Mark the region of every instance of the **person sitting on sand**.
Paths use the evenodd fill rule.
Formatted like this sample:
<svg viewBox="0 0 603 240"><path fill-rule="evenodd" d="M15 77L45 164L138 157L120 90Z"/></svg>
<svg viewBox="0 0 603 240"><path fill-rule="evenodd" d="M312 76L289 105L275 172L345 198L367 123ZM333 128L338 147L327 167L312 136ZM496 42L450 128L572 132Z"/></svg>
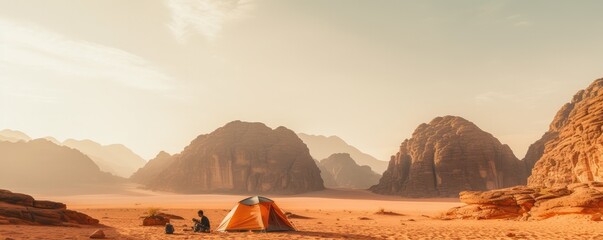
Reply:
<svg viewBox="0 0 603 240"><path fill-rule="evenodd" d="M200 220L194 218L192 219L194 223L193 227L193 231L196 232L202 232L209 233L210 231L210 224L209 220L204 214L203 210L199 210L198 212L198 216L202 218Z"/></svg>

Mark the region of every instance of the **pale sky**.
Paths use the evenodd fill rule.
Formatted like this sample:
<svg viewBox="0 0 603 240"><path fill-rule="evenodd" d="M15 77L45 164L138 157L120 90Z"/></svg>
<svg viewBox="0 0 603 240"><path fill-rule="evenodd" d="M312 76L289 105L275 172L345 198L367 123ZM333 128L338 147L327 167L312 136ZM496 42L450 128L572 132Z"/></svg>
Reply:
<svg viewBox="0 0 603 240"><path fill-rule="evenodd" d="M285 0L127 0L37 0L0 0L0 127L23 131L33 137L91 139L104 144L123 143L148 160L161 150L177 153L198 135L208 133L232 120L265 122L270 127L285 126L297 132L338 136L365 152L386 161L419 124L444 115L460 115L511 146L518 158L523 158L527 148L545 132L557 110L578 91L603 75L603 14L603 1L463 1Z"/></svg>

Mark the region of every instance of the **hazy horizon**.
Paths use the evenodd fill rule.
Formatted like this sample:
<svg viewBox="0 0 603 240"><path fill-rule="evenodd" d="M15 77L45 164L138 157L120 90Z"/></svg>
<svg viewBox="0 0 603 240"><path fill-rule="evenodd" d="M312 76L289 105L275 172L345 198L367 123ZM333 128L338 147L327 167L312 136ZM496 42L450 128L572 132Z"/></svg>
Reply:
<svg viewBox="0 0 603 240"><path fill-rule="evenodd" d="M418 2L337 0L331 1L228 0L98 1L0 1L0 129L20 130L34 138L50 136L60 139L90 139L103 144L124 144L147 160L162 150L176 154L198 135L208 133L233 120L261 122L273 128L284 126L298 133L340 137L349 144L381 160L388 160L404 139L409 138L417 126L438 116L455 115L465 118L510 146L517 157L522 159L529 145L540 138L557 112L575 93L603 75L599 58L603 52L600 10L603 5L600 1L565 2L559 1L422 1Z"/></svg>

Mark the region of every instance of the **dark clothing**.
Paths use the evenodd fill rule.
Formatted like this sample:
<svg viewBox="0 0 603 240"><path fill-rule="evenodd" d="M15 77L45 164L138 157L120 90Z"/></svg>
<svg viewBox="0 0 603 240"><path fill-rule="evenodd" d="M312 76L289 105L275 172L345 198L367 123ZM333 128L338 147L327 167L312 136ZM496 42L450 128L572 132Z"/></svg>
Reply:
<svg viewBox="0 0 603 240"><path fill-rule="evenodd" d="M194 219L193 218L194 224L193 228L194 232L209 232L210 230L210 223L208 218L204 216L200 219L202 220Z"/></svg>

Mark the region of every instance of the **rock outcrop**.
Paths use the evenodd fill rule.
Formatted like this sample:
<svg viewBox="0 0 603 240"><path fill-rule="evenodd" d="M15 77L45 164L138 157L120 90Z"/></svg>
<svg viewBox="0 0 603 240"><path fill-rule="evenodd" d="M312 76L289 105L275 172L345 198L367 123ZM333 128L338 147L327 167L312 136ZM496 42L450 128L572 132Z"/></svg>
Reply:
<svg viewBox="0 0 603 240"><path fill-rule="evenodd" d="M70 226L75 224L88 225L97 225L99 221L85 214L66 209L66 205L62 203L47 201L39 201L28 195L22 194L0 189L0 224L46 225L63 226Z"/></svg>
<svg viewBox="0 0 603 240"><path fill-rule="evenodd" d="M319 166L322 176L325 171L328 178L332 176L334 183L323 178L325 182L325 186L333 188L367 189L372 186L378 183L381 176L371 170L370 166L360 166L351 158L350 154L344 153L339 153L331 155L327 158L320 161Z"/></svg>
<svg viewBox="0 0 603 240"><path fill-rule="evenodd" d="M105 232L99 229L98 229L89 236L90 239L105 239L106 237Z"/></svg>
<svg viewBox="0 0 603 240"><path fill-rule="evenodd" d="M62 193L63 191L84 193L99 190L92 186L103 185L112 185L124 180L107 173L101 172L99 168L90 158L78 151L64 146L59 146L49 141L42 139L37 139L27 142L0 142L0 188L6 188L15 190L33 192Z"/></svg>
<svg viewBox="0 0 603 240"><path fill-rule="evenodd" d="M571 102L564 105L555 117L548 132L537 142L530 147L525 159L526 163L534 164L528 182L528 186L562 187L569 184L596 181L603 181L603 135L603 79L598 79L590 85L587 89L579 91L573 98Z"/></svg>
<svg viewBox="0 0 603 240"><path fill-rule="evenodd" d="M310 135L302 133L298 133L298 135L308 147L312 156L317 160L324 159L336 153L349 153L351 157L355 160L357 164L370 166L373 171L379 174L383 173L387 168L389 162L385 161L379 160L372 156L361 151L355 147L348 144L343 140L336 136L329 136L329 137L318 135Z"/></svg>
<svg viewBox="0 0 603 240"><path fill-rule="evenodd" d="M164 226L171 221L169 220L171 219L161 216L157 215L155 216L149 216L144 218L143 221L142 225L145 226Z"/></svg>
<svg viewBox="0 0 603 240"><path fill-rule="evenodd" d="M297 136L294 132L284 127L272 129L261 123L253 123L233 121L209 134L199 136L178 155L174 157L171 163L153 179L144 184L151 189L187 193L214 193L218 192L237 193L300 193L324 189L319 169L310 155L307 147Z"/></svg>
<svg viewBox="0 0 603 240"><path fill-rule="evenodd" d="M581 183L571 184L565 187L553 188L520 186L511 188L495 190L483 192L476 192L468 191L460 193L460 200L468 205L451 209L442 217L445 219L501 219L524 220L541 220L560 215L575 214L589 215L592 220L600 221L603 214L603 183L599 182L591 182L587 183Z"/></svg>
<svg viewBox="0 0 603 240"><path fill-rule="evenodd" d="M388 169L383 175L379 183L371 188L374 193L400 195L410 197L457 197L459 192L467 190L488 190L525 184L524 164L515 157L511 149L506 145L501 144L497 139L490 134L481 130L474 124L460 117L447 116L435 118L428 124L421 124L414 132L411 139L407 139L401 144L399 152L391 158Z"/></svg>

